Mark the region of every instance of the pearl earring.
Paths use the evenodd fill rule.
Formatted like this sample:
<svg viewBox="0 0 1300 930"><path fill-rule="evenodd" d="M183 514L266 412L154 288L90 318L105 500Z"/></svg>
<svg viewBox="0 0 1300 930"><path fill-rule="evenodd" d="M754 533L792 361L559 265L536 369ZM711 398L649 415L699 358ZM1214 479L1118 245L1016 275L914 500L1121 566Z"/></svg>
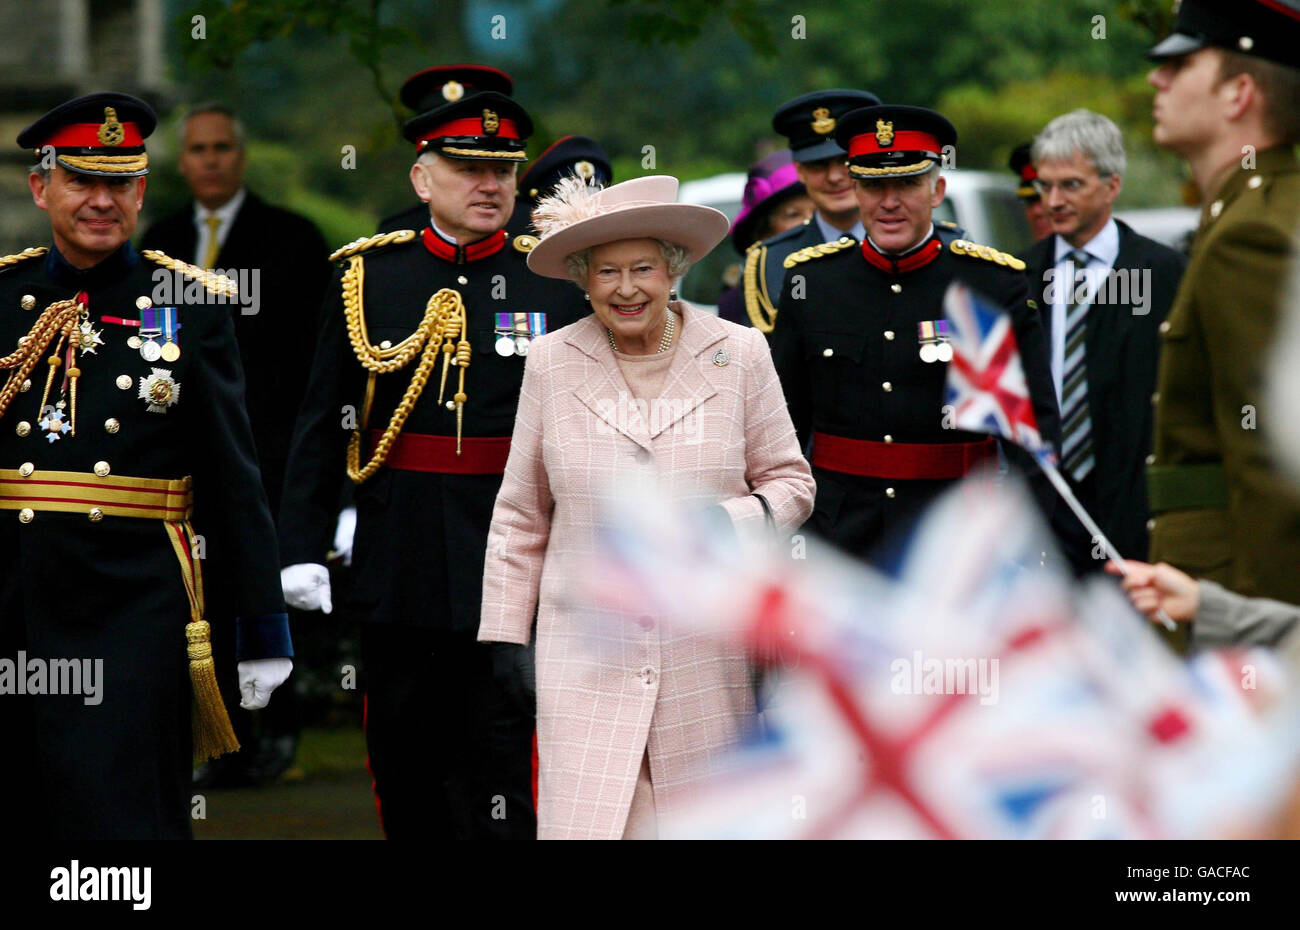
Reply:
<svg viewBox="0 0 1300 930"><path fill-rule="evenodd" d="M584 292L584 300L588 301L589 303L590 299L590 296L589 292Z"/></svg>
<svg viewBox="0 0 1300 930"><path fill-rule="evenodd" d="M676 289L671 289L669 295L669 300L674 301L678 301L678 295Z"/></svg>

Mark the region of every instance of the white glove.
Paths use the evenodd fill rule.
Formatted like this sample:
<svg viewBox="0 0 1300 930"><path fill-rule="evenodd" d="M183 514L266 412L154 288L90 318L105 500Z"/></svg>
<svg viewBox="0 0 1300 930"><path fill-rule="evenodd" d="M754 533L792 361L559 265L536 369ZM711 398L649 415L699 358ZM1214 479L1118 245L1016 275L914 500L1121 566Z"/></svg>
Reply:
<svg viewBox="0 0 1300 930"><path fill-rule="evenodd" d="M350 566L352 562L353 541L355 532L357 515L356 507L349 507L340 512L336 529L331 557L340 559L343 566Z"/></svg>
<svg viewBox="0 0 1300 930"><path fill-rule="evenodd" d="M270 658L241 661L237 666L241 697L241 707L250 710L267 707L271 693L285 681L292 670L293 664L290 658Z"/></svg>
<svg viewBox="0 0 1300 930"><path fill-rule="evenodd" d="M299 563L282 569L281 576L284 600L288 605L303 610L319 610L328 615L332 610L331 590L328 569L323 565L312 563Z"/></svg>

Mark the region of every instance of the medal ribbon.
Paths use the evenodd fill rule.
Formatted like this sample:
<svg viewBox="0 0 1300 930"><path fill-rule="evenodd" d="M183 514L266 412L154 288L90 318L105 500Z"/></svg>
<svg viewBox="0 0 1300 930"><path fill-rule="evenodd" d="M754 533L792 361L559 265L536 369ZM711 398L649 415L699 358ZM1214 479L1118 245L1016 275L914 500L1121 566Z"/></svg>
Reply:
<svg viewBox="0 0 1300 930"><path fill-rule="evenodd" d="M170 342L177 341L177 332L181 328L176 319L176 307L166 307L161 309L162 315L162 325L164 337L166 342Z"/></svg>
<svg viewBox="0 0 1300 930"><path fill-rule="evenodd" d="M158 317L158 308L151 307L141 310L141 319L140 336L148 341L152 337L161 333Z"/></svg>

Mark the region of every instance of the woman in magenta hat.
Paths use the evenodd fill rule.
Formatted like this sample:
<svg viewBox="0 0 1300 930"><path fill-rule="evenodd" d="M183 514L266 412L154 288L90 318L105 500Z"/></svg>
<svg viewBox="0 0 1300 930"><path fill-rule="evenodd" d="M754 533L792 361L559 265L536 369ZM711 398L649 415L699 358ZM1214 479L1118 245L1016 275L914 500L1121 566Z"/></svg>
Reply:
<svg viewBox="0 0 1300 930"><path fill-rule="evenodd" d="M790 149L781 149L762 158L750 168L740 211L731 226L730 237L734 248L742 257L750 246L811 219L815 208L803 184L799 181ZM725 289L719 299L719 317L744 325L750 325L743 298L743 289L740 285L740 264L733 264L724 273Z"/></svg>
<svg viewBox="0 0 1300 930"><path fill-rule="evenodd" d="M815 485L796 439L763 334L719 319L676 299L674 282L727 234L726 216L710 207L676 203L677 179L659 176L627 181L602 190L568 178L533 213L541 238L528 257L529 268L540 275L571 280L585 292L593 313L579 321L533 341L528 356L511 448L487 543L480 641L528 644L536 617L536 680L539 765L539 838L655 837L660 818L679 804L702 767L737 743L754 718L751 666L743 652L639 609L627 614L583 603L581 581L602 545L597 529L602 493L652 483L671 500L712 512L742 544L769 534L767 509L781 533L793 532L811 513Z"/></svg>

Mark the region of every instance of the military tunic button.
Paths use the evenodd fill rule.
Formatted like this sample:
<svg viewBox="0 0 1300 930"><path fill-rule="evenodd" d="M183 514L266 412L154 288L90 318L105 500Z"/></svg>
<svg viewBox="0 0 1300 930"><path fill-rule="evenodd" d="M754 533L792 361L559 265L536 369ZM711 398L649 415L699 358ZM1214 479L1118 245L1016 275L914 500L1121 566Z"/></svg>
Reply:
<svg viewBox="0 0 1300 930"><path fill-rule="evenodd" d="M1241 36L1238 41L1239 48L1243 51L1249 51L1253 48L1254 42L1252 37L1248 36Z"/></svg>
<svg viewBox="0 0 1300 930"><path fill-rule="evenodd" d="M117 387L122 390L129 390L133 384L132 378L128 375L123 374L117 377L116 382Z"/></svg>
<svg viewBox="0 0 1300 930"><path fill-rule="evenodd" d="M1153 454L1148 454L1145 459L1145 464L1149 466L1156 464L1156 456Z"/></svg>
<svg viewBox="0 0 1300 930"><path fill-rule="evenodd" d="M891 330L885 330L883 336L888 341L893 341L895 338L895 332Z"/></svg>
<svg viewBox="0 0 1300 930"><path fill-rule="evenodd" d="M1247 183L1247 187L1251 189L1256 189L1262 185L1262 178L1257 175L1251 177Z"/></svg>
<svg viewBox="0 0 1300 930"><path fill-rule="evenodd" d="M30 390L32 383L30 379L26 379L23 383L20 389L21 392L26 392Z"/></svg>
<svg viewBox="0 0 1300 930"><path fill-rule="evenodd" d="M885 493L886 497L892 499L896 497L896 493L894 488L889 487L885 489Z"/></svg>
<svg viewBox="0 0 1300 930"><path fill-rule="evenodd" d="M1212 218L1216 218L1221 214L1223 207L1223 200L1217 200L1211 204L1209 212Z"/></svg>
<svg viewBox="0 0 1300 930"><path fill-rule="evenodd" d="M1153 517L1146 522L1146 528L1149 532L1154 530L1156 526L1156 521Z"/></svg>
<svg viewBox="0 0 1300 930"><path fill-rule="evenodd" d="M1160 333L1165 334L1171 329L1171 325L1169 321L1164 321L1160 324L1159 329Z"/></svg>
<svg viewBox="0 0 1300 930"><path fill-rule="evenodd" d="M104 428L110 434L116 434L120 428L120 422L115 418L110 418L105 421Z"/></svg>
<svg viewBox="0 0 1300 930"><path fill-rule="evenodd" d="M138 310L142 310L150 308L152 305L151 299L147 296L142 295L136 299L135 304Z"/></svg>
<svg viewBox="0 0 1300 930"><path fill-rule="evenodd" d="M468 284L468 280L465 276L461 275L462 276L458 276L457 281L459 284L464 285Z"/></svg>
<svg viewBox="0 0 1300 930"><path fill-rule="evenodd" d="M99 522L103 519L104 513L99 507L94 507L88 513L88 517L91 522Z"/></svg>
<svg viewBox="0 0 1300 930"><path fill-rule="evenodd" d="M1151 395L1151 401L1153 405L1159 403L1160 395L1158 390Z"/></svg>
<svg viewBox="0 0 1300 930"><path fill-rule="evenodd" d="M902 288L901 284L893 283L890 288L893 293L898 294L902 292Z"/></svg>
<svg viewBox="0 0 1300 930"><path fill-rule="evenodd" d="M31 424L27 421L20 421L16 427L17 436L24 437L30 434L31 428Z"/></svg>
<svg viewBox="0 0 1300 930"><path fill-rule="evenodd" d="M390 340L383 340L380 344L380 348L386 350L391 348L392 344Z"/></svg>
<svg viewBox="0 0 1300 930"><path fill-rule="evenodd" d="M886 443L893 443L893 437L889 434L885 434L882 440Z"/></svg>
<svg viewBox="0 0 1300 930"><path fill-rule="evenodd" d="M882 382L882 389L886 392L892 392L892 383L888 381Z"/></svg>
<svg viewBox="0 0 1300 930"><path fill-rule="evenodd" d="M105 477L110 474L110 465L105 461L98 461L93 468L94 474L100 477Z"/></svg>
<svg viewBox="0 0 1300 930"><path fill-rule="evenodd" d="M34 464L27 462L21 465L18 471L21 477L28 477L34 472Z"/></svg>
<svg viewBox="0 0 1300 930"><path fill-rule="evenodd" d="M823 350L823 357L832 357L834 353L833 348L828 347Z"/></svg>
<svg viewBox="0 0 1300 930"><path fill-rule="evenodd" d="M32 522L34 518L34 511L30 508L23 508L19 513L19 521L25 524Z"/></svg>
<svg viewBox="0 0 1300 930"><path fill-rule="evenodd" d="M36 303L35 296L28 294L21 296L20 304L23 310L30 310L34 309Z"/></svg>

